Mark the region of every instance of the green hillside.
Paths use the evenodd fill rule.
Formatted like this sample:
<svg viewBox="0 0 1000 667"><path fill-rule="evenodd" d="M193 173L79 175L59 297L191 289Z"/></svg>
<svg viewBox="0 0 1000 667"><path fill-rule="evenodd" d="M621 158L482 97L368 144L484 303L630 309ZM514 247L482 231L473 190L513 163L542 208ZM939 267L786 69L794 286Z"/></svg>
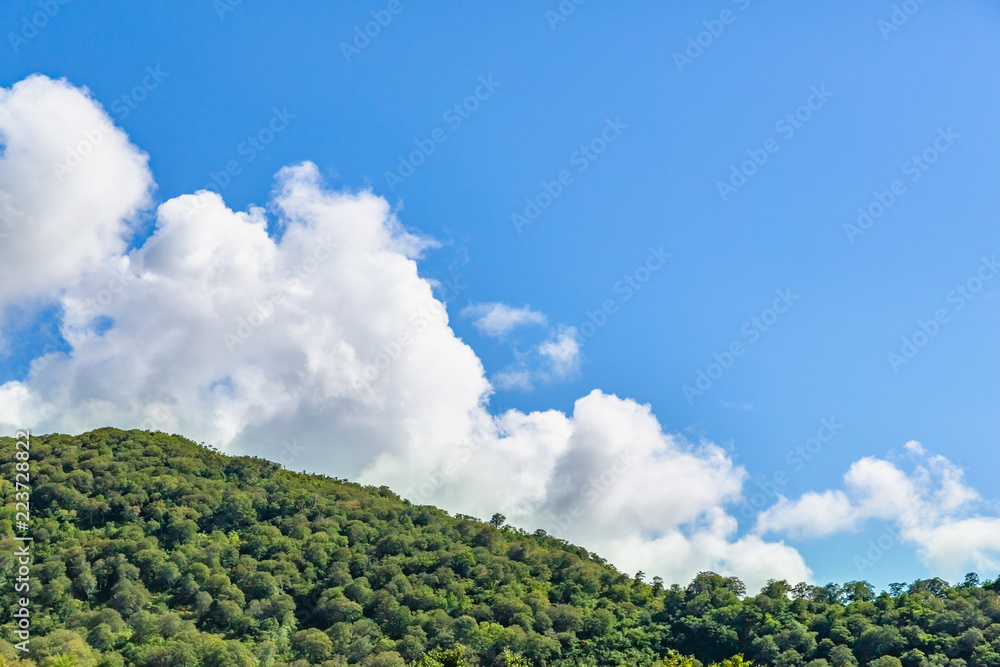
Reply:
<svg viewBox="0 0 1000 667"><path fill-rule="evenodd" d="M514 661L512 650L533 665L653 665L666 656L670 665L685 663L673 650L707 664L742 654L757 665L1000 666L1000 580L980 582L974 574L955 588L938 579L897 586L879 596L864 582L819 587L772 582L759 594L748 595L740 581L705 572L684 588L620 572L593 553L543 534L488 523L402 500L387 488L366 487L320 476L293 473L263 459L227 457L185 439L160 433L103 429L75 437L56 435L32 438L32 486L31 663L13 647L18 594L14 589L16 572L14 439L2 437L0 587L3 597L0 664L179 667L346 665L399 667L421 660L426 667L457 663L443 656L463 653L470 664L499 665Z"/></svg>

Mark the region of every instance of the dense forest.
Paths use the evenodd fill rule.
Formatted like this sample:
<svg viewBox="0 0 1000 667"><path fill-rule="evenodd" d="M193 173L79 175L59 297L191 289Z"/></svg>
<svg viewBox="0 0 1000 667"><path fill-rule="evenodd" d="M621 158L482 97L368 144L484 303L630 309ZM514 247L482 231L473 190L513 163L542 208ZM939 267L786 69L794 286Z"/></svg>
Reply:
<svg viewBox="0 0 1000 667"><path fill-rule="evenodd" d="M79 436L55 435L31 438L32 553L30 657L15 649L16 572L14 440L2 437L0 582L3 598L0 638L0 665L181 667L349 665L376 667L479 665L620 666L740 664L823 667L830 665L1000 667L1000 581L981 581L972 573L956 587L937 579L894 585L879 594L866 581L820 587L774 580L755 595L737 579L706 572L684 587L618 571L599 556L538 531L531 533L505 525L502 515L485 521L403 501L386 487L367 487L323 476L294 473L264 459L229 457L180 437L155 432L103 429Z"/></svg>

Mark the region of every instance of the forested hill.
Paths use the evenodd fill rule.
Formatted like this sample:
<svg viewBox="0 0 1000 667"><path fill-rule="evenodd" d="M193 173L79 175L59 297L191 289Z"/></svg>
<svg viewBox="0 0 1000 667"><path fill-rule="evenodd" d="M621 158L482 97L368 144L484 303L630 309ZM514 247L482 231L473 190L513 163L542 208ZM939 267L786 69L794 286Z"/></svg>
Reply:
<svg viewBox="0 0 1000 667"><path fill-rule="evenodd" d="M938 579L915 582L878 595L864 582L818 587L772 582L760 593L748 595L740 581L705 572L684 588L618 572L601 558L540 532L532 534L405 502L388 490L287 471L266 460L228 457L184 439L159 433L103 429L75 437L56 435L32 438L32 501L31 662L3 641L0 664L165 667L358 664L376 667L522 664L507 648L537 666L621 665L692 664L683 654L706 664L741 654L758 665L1000 666L1000 582L981 582L973 575L955 588ZM1 437L3 506L0 553L3 639L15 643L13 615L19 595L14 592L14 440Z"/></svg>

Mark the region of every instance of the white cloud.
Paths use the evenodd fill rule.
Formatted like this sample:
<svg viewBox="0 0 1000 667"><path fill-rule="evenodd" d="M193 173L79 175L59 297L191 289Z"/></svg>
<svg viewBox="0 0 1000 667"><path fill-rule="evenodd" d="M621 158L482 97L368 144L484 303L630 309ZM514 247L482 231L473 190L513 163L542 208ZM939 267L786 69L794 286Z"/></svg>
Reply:
<svg viewBox="0 0 1000 667"><path fill-rule="evenodd" d="M556 380L563 380L575 375L579 369L581 352L580 347L580 337L575 327L563 327L548 340L542 343L538 349L539 354L547 361L547 368L542 372Z"/></svg>
<svg viewBox="0 0 1000 667"><path fill-rule="evenodd" d="M971 518L941 522L936 525L912 527L903 534L907 539L918 546L918 553L922 560L957 576L964 572L970 566L980 571L995 572L1000 569L1000 518L992 517L973 517Z"/></svg>
<svg viewBox="0 0 1000 667"><path fill-rule="evenodd" d="M100 105L84 90L36 74L7 89L0 88L0 298L0 308L34 297L49 298L123 251L132 218L148 204L152 181L147 156L130 144L124 132L114 127Z"/></svg>
<svg viewBox="0 0 1000 667"><path fill-rule="evenodd" d="M516 390L529 391L534 388L533 373L524 362L518 362L507 367L494 375L491 380L493 385L500 389L507 390Z"/></svg>
<svg viewBox="0 0 1000 667"><path fill-rule="evenodd" d="M492 383L499 389L531 390L539 383L550 383L573 379L579 372L581 360L580 336L576 328L564 326L552 332L548 339L524 354L514 350L517 360L493 376Z"/></svg>
<svg viewBox="0 0 1000 667"><path fill-rule="evenodd" d="M963 471L941 455L928 455L919 442L912 441L905 444L905 451L917 460L914 469L909 475L890 461L867 457L855 462L844 476L844 490L832 490L821 493L807 492L794 501L781 497L775 505L759 515L756 528L757 534L780 533L795 537L822 537L863 528L872 519L886 520L896 526L901 540L916 547L921 561L938 571L958 575L967 566L992 571L1000 567L1000 518L980 514L985 508L979 494L965 483Z"/></svg>
<svg viewBox="0 0 1000 667"><path fill-rule="evenodd" d="M595 391L576 401L572 416L553 411L525 415L513 410L497 418L497 433L454 448L428 469L423 459L425 452L412 452L410 459L393 458L365 475L372 481L388 479L415 500L431 500L441 493L445 505L484 517L500 510L513 525L542 528L555 535L594 550L629 573L639 569L676 581L686 581L705 568L740 575L753 590L771 577L805 580L812 574L798 553L784 544L764 541L757 536L736 537L737 522L723 507L740 498L746 471L735 465L722 449L710 443L692 445L679 436L664 433L649 406Z"/></svg>
<svg viewBox="0 0 1000 667"><path fill-rule="evenodd" d="M841 491L827 491L822 493L807 492L795 503L781 496L776 504L758 516L757 531L762 534L768 532L783 532L795 537L820 537L855 528L859 522L858 516L847 495Z"/></svg>
<svg viewBox="0 0 1000 667"><path fill-rule="evenodd" d="M503 339L517 327L533 324L538 325L544 325L547 320L543 314L532 310L527 306L516 308L497 302L492 303L474 304L467 307L462 311L463 316L475 318L473 324L481 333L494 338Z"/></svg>
<svg viewBox="0 0 1000 667"><path fill-rule="evenodd" d="M391 485L412 499L483 517L502 510L516 526L544 528L590 548L621 565L682 582L706 567L745 577L751 588L770 578L808 578L809 572L796 550L753 535L739 538L727 506L740 498L745 472L718 447L665 434L648 406L595 391L576 402L572 416L558 411L489 413L488 402L493 389L475 352L453 334L446 309L417 270L417 259L430 242L405 231L385 201L369 192L332 192L323 188L315 166L308 163L280 171L272 204L283 232L279 239L269 234L262 209L232 212L218 195L205 191L168 200L157 209L155 231L140 248L125 253L126 220L143 204L149 181L144 157L116 134L100 159L88 160L69 176L95 187L63 189L51 179L30 182L12 169L0 171L5 210L43 212L56 199L65 211L88 210L87 218L53 215L46 240L58 246L86 223L84 249L30 258L42 278L5 290L20 299L39 294L37 303L56 303L63 311L62 332L73 352L46 355L25 380L0 386L0 428L74 432L107 425L171 430L234 452L261 455L291 467ZM28 96L20 115L38 118L37 125L4 126L8 160L13 146L23 152L18 164L47 168L56 152L45 135L62 122L79 127L106 119L81 92L41 78L30 85L60 94ZM561 377L574 373L581 356L572 331L564 328L536 350L545 373ZM64 118L49 108L67 102L84 120ZM488 326L503 332L511 317ZM539 324L537 313L519 318Z"/></svg>

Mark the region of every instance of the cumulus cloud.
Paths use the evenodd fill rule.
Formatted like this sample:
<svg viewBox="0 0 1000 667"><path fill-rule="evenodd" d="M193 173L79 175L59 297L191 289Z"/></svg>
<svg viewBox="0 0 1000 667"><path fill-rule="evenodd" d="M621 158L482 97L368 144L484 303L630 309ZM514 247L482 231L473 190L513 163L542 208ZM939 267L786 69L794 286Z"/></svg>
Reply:
<svg viewBox="0 0 1000 667"><path fill-rule="evenodd" d="M0 309L36 297L50 298L123 251L135 215L148 205L153 181L147 165L148 157L131 144L124 132L113 126L106 113L87 91L36 74L7 89L0 88Z"/></svg>
<svg viewBox="0 0 1000 667"><path fill-rule="evenodd" d="M689 443L679 436L664 433L649 406L596 390L576 401L572 415L551 411L524 414L513 410L495 418L495 429L474 434L470 441L440 452L435 464L428 469L425 452L411 452L411 458L387 457L365 475L372 480L391 480L412 499L421 501L441 499L444 505L486 517L499 510L515 525L541 528L556 536L592 548L629 573L639 569L664 576L668 581L687 581L699 571L711 568L743 577L753 589L773 577L808 580L812 574L797 551L781 543L767 542L755 535L737 538L737 521L723 508L740 497L746 473L720 448L710 443Z"/></svg>
<svg viewBox="0 0 1000 667"><path fill-rule="evenodd" d="M527 306L516 308L497 302L491 303L473 304L466 307L462 312L463 316L473 318L473 324L481 333L494 338L503 339L517 327L534 324L543 326L547 320L542 313L532 310Z"/></svg>
<svg viewBox="0 0 1000 667"><path fill-rule="evenodd" d="M867 456L851 465L844 477L844 489L804 493L797 501L779 497L779 502L758 516L756 534L779 533L795 537L813 538L860 530L871 520L881 520L894 526L901 540L915 546L923 562L939 571L955 574L970 566L983 570L1000 569L1000 519L995 516L996 508L988 508L977 491L965 483L963 470L943 456L928 454L919 442L909 441L903 449L915 460L913 470L909 474L890 461ZM994 516L981 514L988 509Z"/></svg>
<svg viewBox="0 0 1000 667"><path fill-rule="evenodd" d="M571 415L556 411L491 413L488 402L493 388L476 353L452 332L447 310L417 269L421 254L433 243L405 229L385 201L369 192L333 192L325 188L314 165L307 163L281 170L271 204L281 234L270 234L264 210L231 211L218 194L204 191L167 200L156 209L154 230L141 246L126 252L130 218L145 205L151 182L144 157L116 130L106 133L104 147L59 180L45 176L34 182L12 167L0 171L4 208L19 231L33 218L47 226L45 242L32 231L18 241L22 254L53 244L57 252L30 258L40 277L3 285L8 297L57 306L70 353L53 352L37 360L27 378L0 386L0 428L72 432L108 425L174 431L233 452L261 455L287 466L393 486L412 500L484 517L501 510L516 526L541 528L594 549L617 564L682 582L706 567L741 576L753 587L771 577L808 579L808 569L794 548L753 535L741 537L727 507L739 499L746 474L719 446L666 434L647 405L595 391L577 401ZM5 115L32 119L4 125L5 157L42 173L63 152L60 124L80 128L109 120L83 91L38 76L4 93ZM581 352L574 331L561 328L536 349L543 371L557 378L575 373ZM541 322L525 308L521 315L499 317L486 328L500 333L514 322ZM60 244L82 232L83 250Z"/></svg>
<svg viewBox="0 0 1000 667"><path fill-rule="evenodd" d="M688 581L698 570L711 569L738 573L754 587L765 582L767 572L781 572L781 578L808 580L810 573L798 552L782 544L767 543L755 536L736 539L737 521L722 508L740 498L746 471L735 465L722 449L710 443L689 443L680 436L664 433L649 406L595 391L575 403L569 443L554 465L544 501L535 510L555 534L582 544L605 544L604 555L627 570L654 571L672 581Z"/></svg>

